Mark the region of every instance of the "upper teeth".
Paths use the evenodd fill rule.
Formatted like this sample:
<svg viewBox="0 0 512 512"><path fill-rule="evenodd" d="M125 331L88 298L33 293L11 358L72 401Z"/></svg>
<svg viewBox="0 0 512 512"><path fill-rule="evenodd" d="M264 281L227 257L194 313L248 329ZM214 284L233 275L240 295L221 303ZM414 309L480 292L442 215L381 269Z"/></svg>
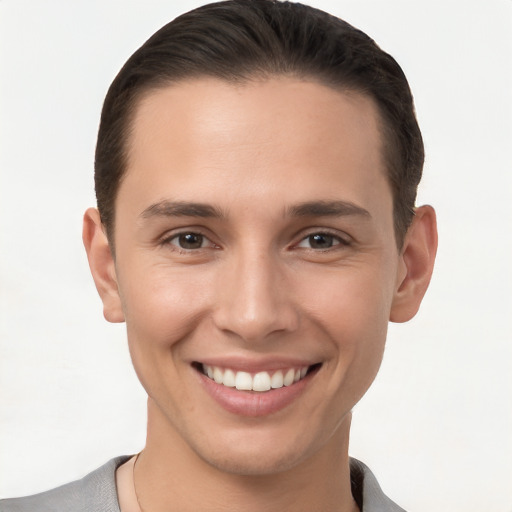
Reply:
<svg viewBox="0 0 512 512"><path fill-rule="evenodd" d="M236 371L229 369L225 369L215 366L203 365L203 370L206 375L217 383L229 387L233 387L239 390L242 390L262 392L290 385L298 381L306 375L308 367L304 367L296 369L292 368L285 370L278 370L271 375L268 371L259 372L253 375L244 371Z"/></svg>

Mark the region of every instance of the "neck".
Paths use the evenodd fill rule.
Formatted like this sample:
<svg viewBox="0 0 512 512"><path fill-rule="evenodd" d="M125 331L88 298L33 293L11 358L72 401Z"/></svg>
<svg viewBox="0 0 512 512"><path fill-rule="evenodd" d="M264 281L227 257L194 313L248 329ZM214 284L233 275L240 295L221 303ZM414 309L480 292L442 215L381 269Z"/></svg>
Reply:
<svg viewBox="0 0 512 512"><path fill-rule="evenodd" d="M241 474L234 471L225 471L204 460L188 446L181 436L164 421L158 411L151 410L155 407L150 400L147 443L137 462L134 475L138 499L143 512L168 512L176 510L182 512L208 511L259 512L281 512L286 509L298 512L316 510L339 512L352 512L358 510L351 495L348 444L350 417L346 417L336 432L320 450L291 467L282 470L268 471L264 474Z"/></svg>

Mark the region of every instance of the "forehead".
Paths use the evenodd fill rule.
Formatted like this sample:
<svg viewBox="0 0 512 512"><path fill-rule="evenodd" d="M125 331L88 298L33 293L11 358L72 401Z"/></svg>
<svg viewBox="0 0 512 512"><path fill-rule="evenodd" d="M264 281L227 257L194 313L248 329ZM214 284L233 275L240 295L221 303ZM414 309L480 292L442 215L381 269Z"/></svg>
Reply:
<svg viewBox="0 0 512 512"><path fill-rule="evenodd" d="M280 201L307 201L315 194L336 196L339 185L350 190L355 199L367 202L378 181L387 188L381 148L381 139L377 109L372 100L358 93L340 91L316 82L283 77L235 84L208 78L186 81L149 92L140 100L135 113L128 145L127 171L120 192L126 182L131 183L133 191L141 201L155 199L143 196L173 189L175 194L205 195L200 199L209 200L208 192L217 193L221 183L227 191L247 194L247 199L255 192L278 196Z"/></svg>

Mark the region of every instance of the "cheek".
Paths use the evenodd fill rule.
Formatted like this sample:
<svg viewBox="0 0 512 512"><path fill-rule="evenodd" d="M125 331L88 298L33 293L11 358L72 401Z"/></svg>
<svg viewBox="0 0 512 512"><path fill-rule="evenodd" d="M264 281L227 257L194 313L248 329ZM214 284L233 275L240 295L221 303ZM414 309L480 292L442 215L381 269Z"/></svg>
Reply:
<svg viewBox="0 0 512 512"><path fill-rule="evenodd" d="M358 269L348 269L344 268L336 272L311 276L310 283L304 283L300 294L305 308L323 325L330 330L339 331L370 332L375 331L380 332L382 325L387 325L391 303L392 291L388 282L375 272Z"/></svg>
<svg viewBox="0 0 512 512"><path fill-rule="evenodd" d="M125 317L129 350L134 368L141 383L150 397L173 408L176 403L190 404L181 406L193 408L193 403L187 398L187 390L179 386L184 368L179 364L183 343L197 327L204 315L205 307L205 298L199 286L201 279L193 279L184 272L171 272L164 267L154 266L136 274L133 270L129 280L123 280L121 273L120 284ZM168 392L171 387L174 391L171 396Z"/></svg>
<svg viewBox="0 0 512 512"><path fill-rule="evenodd" d="M171 271L163 265L146 266L138 275L130 274L130 278L126 280L120 279L120 287L128 334L129 344L143 344L145 350L166 350L172 345L177 343L193 330L204 314L207 298L203 279L200 271L193 274L181 271Z"/></svg>
<svg viewBox="0 0 512 512"><path fill-rule="evenodd" d="M343 372L346 379L354 379L361 382L360 387L369 386L380 366L386 338L391 300L391 291L385 280L373 273L352 269L344 269L334 275L315 278L315 287L310 287L310 292L303 294L304 310L313 323L326 334L333 357L330 364L336 365L339 372Z"/></svg>

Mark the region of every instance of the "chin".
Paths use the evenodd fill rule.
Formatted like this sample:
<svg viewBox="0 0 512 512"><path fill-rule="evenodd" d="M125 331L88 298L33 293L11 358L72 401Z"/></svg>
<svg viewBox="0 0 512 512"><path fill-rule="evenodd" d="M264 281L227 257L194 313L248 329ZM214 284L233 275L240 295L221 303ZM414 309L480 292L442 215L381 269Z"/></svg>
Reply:
<svg viewBox="0 0 512 512"><path fill-rule="evenodd" d="M244 476L257 476L274 475L288 471L300 465L304 461L320 451L326 440L312 438L304 433L300 435L289 431L285 434L274 429L260 429L256 427L244 432L233 432L211 438L204 444L205 439L203 436L202 442L196 444L194 451L207 464L225 473Z"/></svg>
<svg viewBox="0 0 512 512"><path fill-rule="evenodd" d="M295 453L291 454L284 454L269 453L259 448L255 450L248 450L244 452L239 451L238 453L224 454L221 456L204 456L204 454L198 454L206 463L220 471L229 474L243 476L267 476L285 472L290 470L299 465L304 458Z"/></svg>

